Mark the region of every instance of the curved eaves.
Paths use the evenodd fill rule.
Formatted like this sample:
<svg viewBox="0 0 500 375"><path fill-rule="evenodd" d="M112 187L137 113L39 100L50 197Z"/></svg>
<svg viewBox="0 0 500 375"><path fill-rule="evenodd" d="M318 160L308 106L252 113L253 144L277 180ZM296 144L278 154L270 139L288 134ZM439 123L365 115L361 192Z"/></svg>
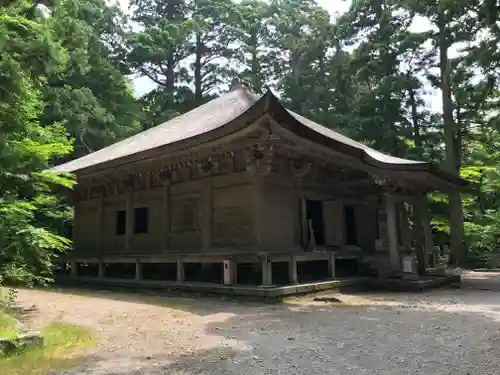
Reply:
<svg viewBox="0 0 500 375"><path fill-rule="evenodd" d="M359 142L353 140L335 131L314 122L302 116L284 108L277 98L270 91L266 94L270 100L269 109L272 115L283 127L297 135L313 141L314 142L355 157L367 164L382 169L389 170L416 171L427 172L439 178L451 183L459 185L466 185L466 181L438 168L430 163L422 161L417 161L391 156L375 150Z"/></svg>
<svg viewBox="0 0 500 375"><path fill-rule="evenodd" d="M389 169L416 170L427 170L430 164L426 162L416 161L390 156L374 150L367 148L365 150L364 148L365 156L364 158L367 163L377 167Z"/></svg>

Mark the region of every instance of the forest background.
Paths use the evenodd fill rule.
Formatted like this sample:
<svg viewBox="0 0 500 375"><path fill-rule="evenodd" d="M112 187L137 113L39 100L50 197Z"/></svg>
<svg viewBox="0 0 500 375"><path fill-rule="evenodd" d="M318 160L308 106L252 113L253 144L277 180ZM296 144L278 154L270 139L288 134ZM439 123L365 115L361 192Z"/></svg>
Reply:
<svg viewBox="0 0 500 375"><path fill-rule="evenodd" d="M499 0L364 0L352 1L276 0L136 0L114 4L103 0L0 0L0 274L3 278L25 282L43 282L50 279L53 255L72 246L66 236L73 210L60 196L59 189L73 186L74 178L44 172L53 164L90 153L195 108L227 90L229 82L236 76L258 94L272 88L289 109L391 155L433 162L471 182L462 194L432 195L433 229L436 243L451 243L451 265L475 266L496 254L500 237L500 111L500 47Z"/></svg>

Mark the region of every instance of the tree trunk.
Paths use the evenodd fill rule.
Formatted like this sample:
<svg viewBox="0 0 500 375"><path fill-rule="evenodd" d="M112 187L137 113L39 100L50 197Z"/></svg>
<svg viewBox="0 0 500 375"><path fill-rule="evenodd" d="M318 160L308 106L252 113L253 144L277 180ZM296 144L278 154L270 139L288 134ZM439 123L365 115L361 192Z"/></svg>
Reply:
<svg viewBox="0 0 500 375"><path fill-rule="evenodd" d="M195 59L194 68L194 80L195 92L194 99L197 104L201 103L203 99L202 84L202 63L201 61L203 53L203 48L204 46L199 33L197 33L196 36Z"/></svg>
<svg viewBox="0 0 500 375"><path fill-rule="evenodd" d="M167 59L167 67L165 77L166 75L166 89L168 90L169 94L173 95L175 84L175 74L174 70L175 64L175 58L173 50L171 46Z"/></svg>
<svg viewBox="0 0 500 375"><path fill-rule="evenodd" d="M255 92L260 94L262 91L262 83L260 75L260 66L258 58L258 38L257 31L252 32L250 39L252 48L251 51L251 78L252 82L251 83Z"/></svg>
<svg viewBox="0 0 500 375"><path fill-rule="evenodd" d="M457 144L458 138L458 131L453 116L453 109L450 66L448 56L449 42L449 38L444 11L440 10L438 17L439 41L439 60L441 79L440 86L442 93L444 137L446 150L446 162L448 172L459 178L460 172L460 161L456 159L457 151L462 145ZM450 221L450 238L451 244L450 261L450 265L465 266L467 259L467 250L464 238L462 196L458 187L448 193L449 199Z"/></svg>
<svg viewBox="0 0 500 375"><path fill-rule="evenodd" d="M418 157L421 158L423 157L423 152L422 141L421 137L419 120L418 118L417 105L414 88L410 88L409 93L409 98L411 109L412 122L413 128L413 139L417 152Z"/></svg>
<svg viewBox="0 0 500 375"><path fill-rule="evenodd" d="M328 118L330 108L330 104L324 90L320 90L321 94L316 100L320 100L320 106L323 112L323 121ZM324 81L326 76L326 50L321 50L319 54L318 60L319 72L319 78ZM328 126L329 124L324 123ZM317 83L320 84L320 82Z"/></svg>
<svg viewBox="0 0 500 375"><path fill-rule="evenodd" d="M299 90L300 86L300 74L301 70L300 59L301 57L297 51L293 51L291 55L291 60L290 64L291 74L293 85L293 91L294 96L291 103L292 109L296 111L302 115L307 115L304 113L305 105L302 95L302 91Z"/></svg>

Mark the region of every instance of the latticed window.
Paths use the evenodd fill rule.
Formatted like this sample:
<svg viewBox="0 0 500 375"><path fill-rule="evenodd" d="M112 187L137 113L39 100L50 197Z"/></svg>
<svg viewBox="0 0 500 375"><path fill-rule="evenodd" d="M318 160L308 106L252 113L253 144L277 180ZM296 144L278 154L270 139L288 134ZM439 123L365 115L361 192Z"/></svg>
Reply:
<svg viewBox="0 0 500 375"><path fill-rule="evenodd" d="M146 207L137 207L134 211L134 233L138 234L143 233L148 233L149 215L148 208Z"/></svg>
<svg viewBox="0 0 500 375"><path fill-rule="evenodd" d="M381 240L381 241L384 246L388 246L388 237L387 220L387 216L385 210L378 210L377 215L377 239Z"/></svg>
<svg viewBox="0 0 500 375"><path fill-rule="evenodd" d="M124 210L120 210L116 212L116 224L115 231L116 235L124 235L126 231L126 211Z"/></svg>
<svg viewBox="0 0 500 375"><path fill-rule="evenodd" d="M196 208L196 202L191 200L187 200L183 202L180 220L180 225L184 231L192 231L196 230L196 224L197 220L196 219L197 215Z"/></svg>

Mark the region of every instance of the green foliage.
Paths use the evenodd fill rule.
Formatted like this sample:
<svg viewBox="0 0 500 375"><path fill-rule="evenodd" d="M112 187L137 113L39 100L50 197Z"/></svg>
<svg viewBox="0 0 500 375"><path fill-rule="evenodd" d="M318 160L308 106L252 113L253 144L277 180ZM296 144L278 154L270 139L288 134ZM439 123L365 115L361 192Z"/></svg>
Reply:
<svg viewBox="0 0 500 375"><path fill-rule="evenodd" d="M126 19L116 7L109 6L103 1L62 0L51 4L51 11L38 12L39 5L26 1L13 2L7 7L0 7L0 128L0 274L3 282L30 284L51 281L53 258L71 246L71 241L60 234L72 217L72 210L65 200L64 192L73 187L73 176L51 173L50 168L55 163L104 147L139 131L141 111L131 89L129 80L119 71L122 67L119 60Z"/></svg>
<svg viewBox="0 0 500 375"><path fill-rule="evenodd" d="M5 281L29 283L37 281L42 283L50 277L51 261L56 251L63 251L68 247L69 241L42 225L49 212L56 212L60 200L54 195L53 190L56 185L69 187L73 184L70 177L58 176L45 172L53 159L70 153L73 149L63 126L55 123L48 127L41 125L38 119L43 110L43 100L42 91L47 75L57 72L65 60L65 55L59 44L54 41L47 24L27 19L23 14L24 4L5 10L0 10L0 39L3 52L0 57L0 70L3 76L0 95L0 152L2 160L0 167L0 274Z"/></svg>
<svg viewBox="0 0 500 375"><path fill-rule="evenodd" d="M47 77L47 84L44 88L44 100L46 104L42 118L43 124L62 123L76 141L75 156L80 156L97 150L136 133L140 128L140 107L133 95L129 81L120 71L119 55L125 18L118 8L106 5L104 0L83 1L79 0L65 0L53 9L49 23L51 31L67 53L68 61L57 74L52 74Z"/></svg>
<svg viewBox="0 0 500 375"><path fill-rule="evenodd" d="M5 312L6 309L3 309L1 305L0 308L0 337L9 339L17 336L18 332L16 328L16 322L14 318ZM0 353L0 357L2 357L4 353Z"/></svg>

